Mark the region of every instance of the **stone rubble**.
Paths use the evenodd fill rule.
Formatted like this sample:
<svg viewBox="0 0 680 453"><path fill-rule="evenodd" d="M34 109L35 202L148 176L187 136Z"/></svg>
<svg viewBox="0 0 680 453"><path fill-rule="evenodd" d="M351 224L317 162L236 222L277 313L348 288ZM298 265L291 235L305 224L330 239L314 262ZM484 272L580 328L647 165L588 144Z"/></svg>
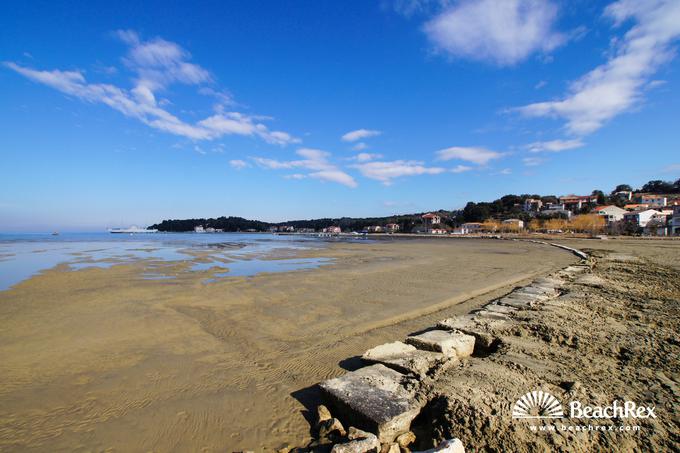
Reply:
<svg viewBox="0 0 680 453"><path fill-rule="evenodd" d="M319 406L317 430L329 438L342 438L347 441L333 444L332 452L344 453L383 452L387 453L408 452L416 437L410 429L412 423L427 402L418 393L419 385L434 378L439 370L475 355L491 354L500 342L498 333L512 327L516 315L524 310L538 310L553 303L561 296L561 289L567 281L576 281L586 285L595 285L600 283L587 275L593 264L584 252L557 244L550 244L570 251L582 258L582 263L569 266L547 277L536 278L528 285L514 290L467 315L442 320L433 329L409 336L403 342L397 341L373 347L362 354L362 360L370 365L318 384L323 396L338 417L334 418L325 406ZM463 443L458 439L451 439L424 453L465 453ZM346 434L340 419L350 428Z"/></svg>

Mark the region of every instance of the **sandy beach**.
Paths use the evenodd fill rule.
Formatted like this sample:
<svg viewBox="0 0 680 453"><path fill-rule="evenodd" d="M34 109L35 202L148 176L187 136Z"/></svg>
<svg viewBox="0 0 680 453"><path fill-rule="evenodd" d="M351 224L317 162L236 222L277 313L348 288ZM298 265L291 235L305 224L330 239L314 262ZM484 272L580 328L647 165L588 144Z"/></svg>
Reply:
<svg viewBox="0 0 680 453"><path fill-rule="evenodd" d="M369 347L427 325L434 319L463 312L518 283L571 263L576 258L561 250L536 244L487 240L402 240L373 243L336 243L323 250L293 251L299 256L333 258L332 264L317 269L220 279L205 285L214 270L180 274L173 280L141 280L145 262L125 263L106 269L93 268L71 271L60 265L0 293L0 315L4 322L0 333L0 451L191 451L272 450L287 443L302 445L310 438L307 401L315 397L306 389L322 379L338 375L353 366L351 359ZM169 263L163 272L182 267L183 263Z"/></svg>

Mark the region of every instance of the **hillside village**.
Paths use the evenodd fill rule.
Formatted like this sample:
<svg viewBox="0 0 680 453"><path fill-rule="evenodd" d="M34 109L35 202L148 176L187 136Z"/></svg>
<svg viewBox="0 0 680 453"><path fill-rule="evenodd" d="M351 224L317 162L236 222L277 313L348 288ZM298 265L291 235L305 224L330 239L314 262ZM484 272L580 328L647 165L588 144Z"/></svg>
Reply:
<svg viewBox="0 0 680 453"><path fill-rule="evenodd" d="M595 235L680 236L680 179L674 182L651 181L636 190L625 184L616 186L608 195L597 189L586 195L541 196L533 194L507 195L491 202L470 202L461 210L448 211L442 210L424 213L368 218L329 218L292 221L274 224L235 217L222 217L215 219L166 220L150 227L162 231L210 233L227 231L288 233L336 235L341 234L398 234L464 235L529 232L555 234L577 233Z"/></svg>

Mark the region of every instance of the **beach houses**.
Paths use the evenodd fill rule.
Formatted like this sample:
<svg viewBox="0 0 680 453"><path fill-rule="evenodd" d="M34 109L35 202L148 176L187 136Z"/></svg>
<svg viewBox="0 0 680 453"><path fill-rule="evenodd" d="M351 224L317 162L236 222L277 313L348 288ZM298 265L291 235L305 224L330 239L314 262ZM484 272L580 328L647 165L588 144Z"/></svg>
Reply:
<svg viewBox="0 0 680 453"><path fill-rule="evenodd" d="M546 203L540 212L541 215L547 217L562 217L568 219L570 219L572 215L572 211L566 208L564 204L550 203Z"/></svg>
<svg viewBox="0 0 680 453"><path fill-rule="evenodd" d="M540 211L543 205L543 202L539 199L538 199L529 198L524 201L523 207L523 211L526 212L536 212Z"/></svg>
<svg viewBox="0 0 680 453"><path fill-rule="evenodd" d="M464 234L477 233L481 231L483 227L483 223L473 222L469 222L467 223L463 223L460 228L463 235Z"/></svg>
<svg viewBox="0 0 680 453"><path fill-rule="evenodd" d="M441 222L441 216L437 214L433 213L427 213L423 215L422 214L421 218L426 229L431 229L433 225L439 225Z"/></svg>
<svg viewBox="0 0 680 453"><path fill-rule="evenodd" d="M368 227L367 226L366 231L369 233L380 233L384 232L384 228L382 226L378 225L373 225Z"/></svg>
<svg viewBox="0 0 680 453"><path fill-rule="evenodd" d="M331 226L323 228L322 232L324 233L331 234L340 234L341 232L341 227L337 226Z"/></svg>
<svg viewBox="0 0 680 453"><path fill-rule="evenodd" d="M671 234L675 236L680 236L680 205L677 205L673 207L673 213L671 223L671 229L672 233Z"/></svg>
<svg viewBox="0 0 680 453"><path fill-rule="evenodd" d="M665 195L651 194L641 194L639 197L639 204L645 204L651 208L656 208L663 207L667 206L667 198Z"/></svg>
<svg viewBox="0 0 680 453"><path fill-rule="evenodd" d="M582 210L581 209L589 204L593 204L597 203L597 196L593 195L585 196L573 195L568 195L559 197L559 202L564 205L564 209L572 211Z"/></svg>
<svg viewBox="0 0 680 453"><path fill-rule="evenodd" d="M512 219L507 219L502 221L502 225L505 226L510 229L515 230L520 230L524 228L524 221L514 218L510 218Z"/></svg>
<svg viewBox="0 0 680 453"><path fill-rule="evenodd" d="M385 227L386 232L389 233L394 233L399 231L400 229L400 225L395 223L388 223Z"/></svg>
<svg viewBox="0 0 680 453"><path fill-rule="evenodd" d="M604 217L606 223L611 225L611 223L623 220L623 216L627 211L617 206L611 205L606 206L599 206L595 208L592 212L601 216Z"/></svg>
<svg viewBox="0 0 680 453"><path fill-rule="evenodd" d="M623 221L630 225L636 226L642 228L646 226L649 221L653 219L655 215L659 214L659 212L655 210L651 209L642 210L627 212L623 215Z"/></svg>

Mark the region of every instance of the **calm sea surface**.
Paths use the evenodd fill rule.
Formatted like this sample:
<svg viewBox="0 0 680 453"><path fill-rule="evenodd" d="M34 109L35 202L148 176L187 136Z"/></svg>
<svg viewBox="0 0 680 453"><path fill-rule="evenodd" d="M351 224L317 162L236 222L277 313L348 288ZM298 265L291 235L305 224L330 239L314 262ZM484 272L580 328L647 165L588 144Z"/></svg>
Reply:
<svg viewBox="0 0 680 453"><path fill-rule="evenodd" d="M205 281L209 283L216 278L239 276L250 276L263 272L277 272L313 268L328 263L328 258L286 258L287 251L324 248L327 242L313 236L282 236L269 234L227 233L162 233L140 234L78 233L63 233L57 236L46 234L0 234L0 292L40 272L61 264L67 264L70 270L75 271L90 267L107 268L114 265L143 260L149 263L148 270L141 278L157 280L172 279L177 276L163 274L163 263L185 262L189 264L187 272L215 270L213 278ZM269 259L274 256L278 259Z"/></svg>

